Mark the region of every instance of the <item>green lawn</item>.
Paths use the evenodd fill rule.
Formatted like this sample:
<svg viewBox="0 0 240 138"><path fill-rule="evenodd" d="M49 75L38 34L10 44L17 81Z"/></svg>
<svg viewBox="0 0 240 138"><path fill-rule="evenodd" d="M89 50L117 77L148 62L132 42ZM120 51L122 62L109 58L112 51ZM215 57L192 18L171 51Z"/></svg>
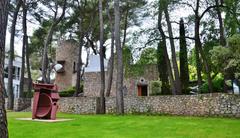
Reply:
<svg viewBox="0 0 240 138"><path fill-rule="evenodd" d="M216 118L185 117L161 116L125 115L127 116L103 115L82 115L62 114L58 114L58 118L65 118L74 119L73 121L52 123L25 121L16 120L15 118L31 117L31 113L22 113L8 112L8 117L10 138L161 138L165 137L170 138L240 138L240 120L236 119Z"/></svg>

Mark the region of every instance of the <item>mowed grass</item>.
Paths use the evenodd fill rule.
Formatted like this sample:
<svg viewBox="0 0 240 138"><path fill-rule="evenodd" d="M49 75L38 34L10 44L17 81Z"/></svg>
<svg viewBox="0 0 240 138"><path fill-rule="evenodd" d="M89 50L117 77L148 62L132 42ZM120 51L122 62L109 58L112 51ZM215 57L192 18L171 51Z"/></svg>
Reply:
<svg viewBox="0 0 240 138"><path fill-rule="evenodd" d="M233 138L240 138L240 119L215 118L193 117L160 116L129 115L122 116L108 115L78 115L58 113L58 118L74 119L75 120L64 122L51 123L39 122L27 121L15 120L18 118L31 117L31 113L25 113L7 112L8 117L10 138L166 138Z"/></svg>

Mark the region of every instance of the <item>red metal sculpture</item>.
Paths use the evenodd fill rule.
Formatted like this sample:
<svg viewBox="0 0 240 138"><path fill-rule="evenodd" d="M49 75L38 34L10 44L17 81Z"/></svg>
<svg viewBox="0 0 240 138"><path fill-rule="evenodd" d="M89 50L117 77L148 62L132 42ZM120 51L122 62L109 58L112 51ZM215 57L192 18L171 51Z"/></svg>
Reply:
<svg viewBox="0 0 240 138"><path fill-rule="evenodd" d="M60 98L59 94L58 93L58 89L56 85L50 84L33 84L34 90L35 90L33 102L32 117L32 119L48 119L55 120L56 118L57 109L58 107L57 102Z"/></svg>

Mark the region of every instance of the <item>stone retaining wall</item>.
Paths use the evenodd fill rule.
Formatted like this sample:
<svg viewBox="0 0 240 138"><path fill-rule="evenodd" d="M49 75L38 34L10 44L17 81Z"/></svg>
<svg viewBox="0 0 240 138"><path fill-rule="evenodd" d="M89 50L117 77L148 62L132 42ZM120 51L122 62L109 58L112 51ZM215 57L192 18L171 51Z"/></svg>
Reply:
<svg viewBox="0 0 240 138"><path fill-rule="evenodd" d="M17 111L21 111L31 106L31 98L18 98L14 99L14 109L12 110ZM7 110L8 101L7 97L5 100L5 107Z"/></svg>
<svg viewBox="0 0 240 138"><path fill-rule="evenodd" d="M94 114L96 111L96 97L70 97L66 98L60 98L59 103L58 101L59 107L59 111L62 112L68 113L81 114Z"/></svg>
<svg viewBox="0 0 240 138"><path fill-rule="evenodd" d="M215 94L192 95L165 96L160 96L138 97L124 97L124 107L125 113L141 113L164 114L180 115L199 116L219 116L236 117L240 117L240 96L224 94L214 93ZM60 112L80 114L94 114L96 111L96 97L80 97L78 98L62 98L59 102L59 106L60 106L59 110ZM106 113L115 113L116 106L115 101L115 97L106 98Z"/></svg>

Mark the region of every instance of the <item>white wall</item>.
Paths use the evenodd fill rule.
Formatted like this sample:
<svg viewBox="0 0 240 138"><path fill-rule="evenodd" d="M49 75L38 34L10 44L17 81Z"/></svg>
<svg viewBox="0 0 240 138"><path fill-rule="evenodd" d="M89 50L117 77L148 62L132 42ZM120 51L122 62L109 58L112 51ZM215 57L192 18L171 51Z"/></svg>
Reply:
<svg viewBox="0 0 240 138"><path fill-rule="evenodd" d="M19 90L20 82L21 66L22 62L21 57L15 57L15 60L13 61L13 65L15 69L15 76L13 80L13 86L14 96L15 98L19 98ZM4 77L4 79L5 87L7 91L8 79L9 78L6 78L4 74L5 79ZM8 66L8 59L5 59L5 70Z"/></svg>

